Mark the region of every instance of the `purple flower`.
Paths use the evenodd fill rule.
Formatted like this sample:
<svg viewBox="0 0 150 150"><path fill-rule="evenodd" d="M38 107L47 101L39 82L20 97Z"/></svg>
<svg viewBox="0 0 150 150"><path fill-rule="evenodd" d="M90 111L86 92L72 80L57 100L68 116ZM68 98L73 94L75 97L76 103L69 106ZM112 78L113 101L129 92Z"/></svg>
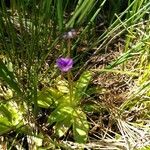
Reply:
<svg viewBox="0 0 150 150"><path fill-rule="evenodd" d="M56 60L56 64L59 69L63 72L66 72L72 68L73 64L73 59L69 58L59 58Z"/></svg>

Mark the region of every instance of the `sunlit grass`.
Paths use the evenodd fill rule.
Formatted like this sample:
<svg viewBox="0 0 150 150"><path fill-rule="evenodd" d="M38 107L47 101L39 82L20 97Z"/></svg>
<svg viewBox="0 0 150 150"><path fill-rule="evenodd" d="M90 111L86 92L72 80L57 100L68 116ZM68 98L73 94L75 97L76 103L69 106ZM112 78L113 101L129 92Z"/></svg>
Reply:
<svg viewBox="0 0 150 150"><path fill-rule="evenodd" d="M39 148L48 149L66 148L67 149L92 148L99 149L103 148L108 149L127 149L127 150L144 148L150 145L150 131L149 127L150 123L150 53L150 29L149 22L150 2L147 0L135 0L125 3L119 0L115 3L111 1L78 0L54 1L50 0L40 1L29 1L27 2L19 0L20 1L12 1L10 7L6 7L4 2L1 0L0 19L0 77L1 81L0 86L0 127L1 145L7 149L11 149L15 148L20 149L30 147L29 149ZM72 69L67 73L59 70L56 64L56 60L61 57L71 57L74 63ZM72 30L75 31L76 36L72 38L65 38L64 34L70 34Z"/></svg>

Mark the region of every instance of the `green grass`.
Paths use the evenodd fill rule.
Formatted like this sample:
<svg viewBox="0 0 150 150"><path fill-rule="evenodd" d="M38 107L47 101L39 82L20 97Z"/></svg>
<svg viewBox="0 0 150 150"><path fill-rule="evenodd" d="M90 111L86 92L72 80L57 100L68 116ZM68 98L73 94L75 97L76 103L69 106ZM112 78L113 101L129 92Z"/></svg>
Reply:
<svg viewBox="0 0 150 150"><path fill-rule="evenodd" d="M6 7L4 1L1 1L0 16L0 100L0 137L0 145L8 148L5 149L21 149L29 146L29 149L58 149L56 148L73 149L76 147L80 149L87 147L95 149L100 149L103 147L113 149L146 149L150 144L149 134L150 130L149 126L150 115L149 111L150 107L150 45L149 38L150 29L149 22L150 2L147 0L134 0L125 2L121 0L114 1L110 0L74 0L68 0L62 1L58 0L30 1L15 0L11 2L10 7ZM67 73L61 73L56 65L56 58L67 56L73 58L74 62L72 70ZM63 34L73 28L76 30L77 34L75 38L71 39L63 39ZM27 143L30 139L33 144Z"/></svg>

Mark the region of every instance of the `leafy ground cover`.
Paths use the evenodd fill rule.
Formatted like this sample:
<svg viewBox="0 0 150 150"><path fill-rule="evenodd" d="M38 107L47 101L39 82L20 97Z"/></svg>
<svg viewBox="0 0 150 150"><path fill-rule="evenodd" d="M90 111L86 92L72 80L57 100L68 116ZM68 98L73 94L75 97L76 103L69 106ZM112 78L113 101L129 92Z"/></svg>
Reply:
<svg viewBox="0 0 150 150"><path fill-rule="evenodd" d="M147 0L117 1L105 0L66 0L62 1L58 0L30 0L26 1L18 0L14 0L9 3L6 1L0 1L0 103L0 143L1 149L23 150L72 149L83 149L140 150L146 150L150 149L150 56L150 15L150 2Z"/></svg>

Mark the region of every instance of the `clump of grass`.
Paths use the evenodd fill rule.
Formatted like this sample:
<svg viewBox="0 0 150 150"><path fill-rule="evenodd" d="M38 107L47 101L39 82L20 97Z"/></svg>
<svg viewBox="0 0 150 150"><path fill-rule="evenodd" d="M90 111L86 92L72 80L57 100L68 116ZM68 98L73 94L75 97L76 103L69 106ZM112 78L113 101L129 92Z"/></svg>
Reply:
<svg viewBox="0 0 150 150"><path fill-rule="evenodd" d="M116 5L111 1L95 1L93 0L65 1L27 1L12 1L8 9L3 1L1 2L0 19L0 76L1 82L0 87L0 97L1 101L0 110L0 125L1 145L7 149L20 149L24 148L34 149L38 148L51 149L62 148L71 149L90 148L99 149L103 148L108 149L134 149L143 148L150 145L149 124L149 106L150 87L149 78L150 67L149 60L149 20L150 2L146 0L141 1L137 0L129 1L124 7L122 1L117 1ZM56 66L56 60L60 57L72 57L74 62L73 67L71 63L72 72L60 72ZM75 31L76 37L72 39L65 38L68 34L70 36L71 31ZM114 8L107 10L111 6Z"/></svg>

